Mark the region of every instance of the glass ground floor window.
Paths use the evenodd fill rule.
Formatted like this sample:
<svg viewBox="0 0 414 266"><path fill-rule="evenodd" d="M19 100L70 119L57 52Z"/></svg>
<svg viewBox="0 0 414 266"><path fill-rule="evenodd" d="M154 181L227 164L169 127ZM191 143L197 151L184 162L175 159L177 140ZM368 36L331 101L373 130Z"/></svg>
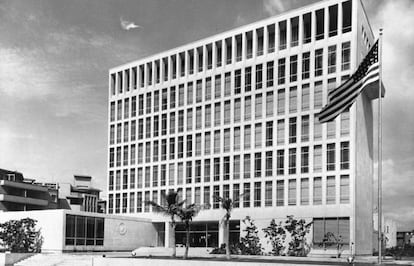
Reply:
<svg viewBox="0 0 414 266"><path fill-rule="evenodd" d="M91 217L78 215L74 215L66 214L66 226L65 245L82 246L103 246L104 234L104 218L96 217Z"/></svg>
<svg viewBox="0 0 414 266"><path fill-rule="evenodd" d="M157 242L156 246L160 247L164 247L165 243L165 223L161 222L162 223L154 223L154 226L157 233Z"/></svg>
<svg viewBox="0 0 414 266"><path fill-rule="evenodd" d="M190 226L190 247L218 247L219 243L219 222L193 222ZM230 221L230 227L229 225L230 233L230 243L238 243L240 236L240 221L238 220L236 221ZM185 227L184 223L177 223L175 233L176 241L176 245L181 245L185 246L186 240L186 234Z"/></svg>
<svg viewBox="0 0 414 266"><path fill-rule="evenodd" d="M328 233L332 233L335 238L341 238L345 249L345 247L349 246L350 238L350 221L349 217L327 217L323 218L313 218L313 241L314 247L323 247L324 238L326 237ZM335 244L330 242L334 241L332 238L327 242L329 242L327 248L331 247L336 249L336 245L332 245Z"/></svg>

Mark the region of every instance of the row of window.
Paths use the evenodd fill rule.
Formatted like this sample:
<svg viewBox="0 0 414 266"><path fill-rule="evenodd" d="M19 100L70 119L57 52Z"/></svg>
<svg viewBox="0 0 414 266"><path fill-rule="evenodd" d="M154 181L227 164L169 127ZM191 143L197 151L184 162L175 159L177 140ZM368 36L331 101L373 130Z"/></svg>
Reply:
<svg viewBox="0 0 414 266"><path fill-rule="evenodd" d="M272 24L253 30L232 36L192 49L175 54L150 62L144 63L138 66L111 74L111 95L137 88L137 85L142 88L181 77L208 70L226 65L253 58L254 54L258 57L268 53L273 53L277 45L279 51L302 44L310 43L312 40L316 41L335 36L338 34L338 13L338 9L342 16L342 21L339 21L340 25L342 24L342 34L351 31L352 21L352 1L350 0L339 5L339 10L337 4L311 12ZM328 31L325 33L325 23L328 23ZM325 22L325 13L328 15L329 19Z"/></svg>
<svg viewBox="0 0 414 266"><path fill-rule="evenodd" d="M252 177L252 173L255 178L264 177L271 177L275 175L282 176L286 174L292 175L300 173L320 173L324 168L326 171L345 170L349 170L349 142L341 142L337 155L336 144L332 143L326 145L326 157L323 159L323 154L322 145L315 145L311 152L309 147L293 148L283 150L260 152L249 154L229 156L199 160L165 164L134 168L113 171L109 171L109 190L134 189L136 188L166 186L168 181L169 186L194 183L229 180L237 180L241 178L247 179Z"/></svg>
<svg viewBox="0 0 414 266"><path fill-rule="evenodd" d="M216 209L220 208L220 203L211 201L213 196L221 196L234 199L234 208L239 208L283 206L298 206L332 204L346 204L350 202L350 182L349 175L341 175L339 176L332 176L283 180L271 181L263 181L243 183L218 185L211 186L180 188L178 192L180 200L185 199L188 205L189 203L201 204L207 209L211 208ZM109 213L121 213L150 212L150 206L143 203L151 200L160 204L165 204L165 196L166 190L152 190L152 191L121 193L109 194L108 209ZM243 193L242 197L239 196Z"/></svg>
<svg viewBox="0 0 414 266"><path fill-rule="evenodd" d="M301 142L306 142L312 139L316 141L322 139L323 124L319 123L317 115L306 115L290 117L285 119L278 119L275 121L268 119L262 122L256 118L257 123L251 124L237 125L231 128L217 129L211 132L207 131L212 125L211 122L211 108L210 111L202 112L196 112L196 121L195 130L200 131L204 126L204 134L200 133L193 135L187 135L187 152L192 153L193 147L193 137L196 144L196 155L201 155L201 149L202 135L204 135L204 154L209 154L211 146L211 135L214 135L214 148L215 152L220 152L220 143L224 136L224 144L228 149L232 143L235 151L240 150L241 145L246 149L251 149L251 136L254 136L254 147L260 147L264 144L262 134L267 146L273 146L273 138L277 139L277 145L282 145L286 143L294 143L299 142L299 135ZM127 122L110 125L109 140L111 145L116 144L133 142L147 139L148 141L153 137L166 136L168 132L171 136L170 141L170 155L175 156L175 145L176 137L171 135L177 133L181 135L192 131L192 127L193 117L192 112L187 111L187 119L184 118L184 111L178 113L178 124L176 121L175 112L163 115L160 126L159 116L154 116L152 121L151 117L145 118L145 127L143 119L138 120L138 123L134 120ZM336 119L326 124L326 136L328 140L337 137L337 131L340 137L344 137L349 135L350 121L349 110L340 115L339 126ZM155 150L154 155L158 156L158 143L161 142L161 146L167 145L167 138L152 141ZM184 136L178 136L178 151L184 151L183 145L179 145L184 142ZM230 122L225 118L224 125L228 125ZM243 133L244 139L242 144L240 137ZM285 132L289 134L285 143ZM184 128L184 120L188 120ZM313 137L309 134L313 131ZM204 114L204 124L202 122ZM233 140L231 143L231 134Z"/></svg>
<svg viewBox="0 0 414 266"><path fill-rule="evenodd" d="M144 109L146 114L155 113L160 111L169 110L179 107L200 103L204 103L213 99L219 99L233 95L241 94L243 86L245 88L244 92L250 92L252 84L252 71L251 67L246 67L242 73L241 69L225 73L224 93L222 95L221 74L215 76L214 91L213 90L211 77L207 77L203 83L203 79L197 80L195 91L193 86L193 82L179 85L177 90L175 86L152 92L149 92L121 100L111 102L110 107L110 121L125 119L144 115ZM343 44L342 59L342 70L348 70L350 67L350 51L349 42ZM290 81L297 81L297 56L291 56L290 68ZM315 96L314 101L322 101L323 81L318 81L314 83L314 89L313 93ZM273 87L273 61L267 63L267 76L266 87ZM315 59L315 76L322 76L322 53L317 53ZM262 63L256 66L256 89L260 89L263 87L262 80ZM285 69L285 60L279 59L279 71L278 84L285 84L285 79L284 75ZM303 61L303 70L302 78L309 78L309 55ZM328 79L328 92L337 86L335 77ZM336 60L336 53L329 53L329 62L332 60L334 68ZM307 91L310 96L310 88L309 84L302 84L302 91ZM297 86L292 86L288 91L297 91ZM284 96L285 89L279 89L278 93L284 94L278 97ZM234 83L231 82L232 74L234 75ZM333 68L329 63L328 70ZM342 80L347 79L345 76ZM262 95L261 93L256 95Z"/></svg>

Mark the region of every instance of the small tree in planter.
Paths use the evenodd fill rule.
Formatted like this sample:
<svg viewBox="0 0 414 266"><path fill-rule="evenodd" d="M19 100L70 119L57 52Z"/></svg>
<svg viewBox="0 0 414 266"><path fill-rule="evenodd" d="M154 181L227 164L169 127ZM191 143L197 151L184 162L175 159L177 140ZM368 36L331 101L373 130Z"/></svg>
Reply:
<svg viewBox="0 0 414 266"><path fill-rule="evenodd" d="M29 252L30 253L36 253L41 252L41 248L43 241L43 237L41 236L40 229L36 230L35 228L37 221L33 219L29 218L25 218L20 220L11 220L4 223L0 223L0 239L5 249L12 252L21 253Z"/></svg>
<svg viewBox="0 0 414 266"><path fill-rule="evenodd" d="M327 232L325 235L321 245L323 245L324 250L331 246L335 246L337 251L337 255L336 258L340 258L343 251L342 249L344 244L343 241L343 239L341 235L336 236L335 234L331 232Z"/></svg>
<svg viewBox="0 0 414 266"><path fill-rule="evenodd" d="M178 216L183 223L184 221L186 232L186 241L184 257L182 258L187 259L188 257L188 252L190 244L190 222L191 224L193 218L197 215L200 210L200 206L193 204L183 207L179 209L178 210L177 216Z"/></svg>
<svg viewBox="0 0 414 266"><path fill-rule="evenodd" d="M246 216L245 220L244 218L242 222L246 225L246 229L242 230L247 233L246 234L245 236L241 238L240 248L243 255L262 255L262 248L259 237L258 236L258 230L254 222L250 217L251 216Z"/></svg>
<svg viewBox="0 0 414 266"><path fill-rule="evenodd" d="M286 232L282 225L282 223L277 224L274 219L272 219L269 226L261 230L265 233L265 237L268 238L272 246L272 250L271 254L277 256L282 255L282 251L284 247L284 242L286 238Z"/></svg>
<svg viewBox="0 0 414 266"><path fill-rule="evenodd" d="M291 216L287 216L287 220L285 221L285 225L284 227L291 237L291 241L289 243L288 251L288 255L293 256L298 256L302 257L307 256L310 250L310 246L306 241L306 235L310 232L311 222L307 224L305 220L303 219L298 220L294 219L292 215Z"/></svg>

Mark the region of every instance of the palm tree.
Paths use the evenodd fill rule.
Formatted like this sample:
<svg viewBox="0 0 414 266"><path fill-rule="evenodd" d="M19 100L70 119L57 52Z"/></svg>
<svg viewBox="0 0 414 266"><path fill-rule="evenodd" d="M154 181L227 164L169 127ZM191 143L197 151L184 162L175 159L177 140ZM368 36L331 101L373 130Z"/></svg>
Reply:
<svg viewBox="0 0 414 266"><path fill-rule="evenodd" d="M184 221L186 232L186 241L184 257L182 258L187 259L188 257L188 252L190 244L190 224L193 218L197 215L200 210L200 206L199 206L195 204L190 204L185 207L181 207L178 211L177 217L178 216L183 223Z"/></svg>
<svg viewBox="0 0 414 266"><path fill-rule="evenodd" d="M153 211L164 215L170 217L172 230L171 229L172 241L172 246L173 250L172 253L172 257L175 258L176 256L176 249L175 232L176 222L175 217L178 216L179 212L182 208L185 202L185 200L181 201L179 201L178 192L174 191L170 191L164 196L166 201L166 205L163 206L158 204L157 202L151 201L147 201L144 203L150 205L153 207Z"/></svg>
<svg viewBox="0 0 414 266"><path fill-rule="evenodd" d="M229 225L231 214L231 212L233 208L234 203L232 199L230 198L225 197L221 197L217 195L213 196L215 202L219 202L221 204L221 208L223 208L226 212L222 220L225 224L225 228L226 232L224 241L225 241L226 254L226 258L230 261L230 254L229 235ZM243 194L239 196L239 198L243 196Z"/></svg>

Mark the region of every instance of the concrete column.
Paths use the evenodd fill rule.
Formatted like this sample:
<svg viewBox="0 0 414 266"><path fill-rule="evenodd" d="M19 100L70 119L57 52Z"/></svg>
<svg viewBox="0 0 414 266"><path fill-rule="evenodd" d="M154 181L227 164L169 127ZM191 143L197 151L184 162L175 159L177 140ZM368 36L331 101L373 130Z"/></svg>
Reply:
<svg viewBox="0 0 414 266"><path fill-rule="evenodd" d="M219 246L224 243L225 243L225 241L227 234L225 222L221 222L220 220L219 225Z"/></svg>

